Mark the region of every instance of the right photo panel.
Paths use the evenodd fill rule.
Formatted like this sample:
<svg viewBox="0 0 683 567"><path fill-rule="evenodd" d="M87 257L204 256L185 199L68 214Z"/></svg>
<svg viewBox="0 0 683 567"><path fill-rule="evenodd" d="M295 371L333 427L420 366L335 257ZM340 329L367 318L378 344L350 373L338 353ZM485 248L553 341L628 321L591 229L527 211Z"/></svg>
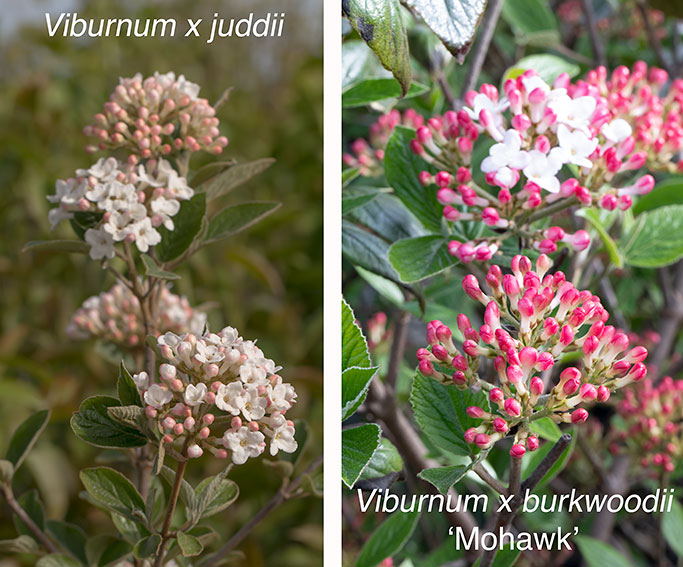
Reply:
<svg viewBox="0 0 683 567"><path fill-rule="evenodd" d="M683 4L674 1L648 0L343 0L342 5L342 314L342 489L343 567L674 567L683 565L683 225Z"/></svg>

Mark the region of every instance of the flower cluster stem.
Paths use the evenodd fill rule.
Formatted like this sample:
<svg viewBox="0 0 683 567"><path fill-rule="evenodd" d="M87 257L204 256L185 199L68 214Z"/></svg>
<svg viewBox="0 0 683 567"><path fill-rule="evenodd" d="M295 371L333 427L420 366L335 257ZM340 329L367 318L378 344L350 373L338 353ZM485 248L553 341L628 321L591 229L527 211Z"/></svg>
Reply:
<svg viewBox="0 0 683 567"><path fill-rule="evenodd" d="M168 505L160 534L162 538L162 540L157 551L154 563L154 567L160 567L162 563L168 543L171 538L170 529L171 523L176 507L181 487L182 482L187 464L187 460L179 462L177 467Z"/></svg>

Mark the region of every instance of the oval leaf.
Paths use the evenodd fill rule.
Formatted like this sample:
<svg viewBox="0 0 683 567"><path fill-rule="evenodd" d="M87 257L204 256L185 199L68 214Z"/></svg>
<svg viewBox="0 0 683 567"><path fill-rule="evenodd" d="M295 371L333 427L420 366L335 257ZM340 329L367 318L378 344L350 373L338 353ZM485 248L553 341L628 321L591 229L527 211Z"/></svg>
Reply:
<svg viewBox="0 0 683 567"><path fill-rule="evenodd" d="M71 426L75 434L81 439L93 445L100 447L141 447L147 444L147 439L139 430L119 422L111 418L107 410L111 407L120 407L120 402L115 398L104 396L96 396L84 400L79 409L73 416L71 420Z"/></svg>
<svg viewBox="0 0 683 567"><path fill-rule="evenodd" d="M342 431L342 481L350 488L352 488L372 458L379 445L381 433L380 427L375 424L366 424L359 426L346 429Z"/></svg>
<svg viewBox="0 0 683 567"><path fill-rule="evenodd" d="M125 367L123 360L120 364L120 370L117 385L117 389L120 402L124 406L134 405L143 407L143 403L136 385L131 375Z"/></svg>
<svg viewBox="0 0 683 567"><path fill-rule="evenodd" d="M345 91L342 95L342 108L351 108L368 105L372 103L400 97L403 94L400 85L394 80L390 78L372 78L363 81L354 85ZM406 93L404 94L404 98L412 98L421 95L429 90L427 86L419 83L413 82Z"/></svg>
<svg viewBox="0 0 683 567"><path fill-rule="evenodd" d="M254 225L281 207L281 203L275 202L248 202L226 207L210 220L207 234L205 238L205 242L213 242L236 234Z"/></svg>
<svg viewBox="0 0 683 567"><path fill-rule="evenodd" d="M255 161L234 165L223 171L219 174L202 183L201 187L207 194L208 201L211 201L225 194L272 166L277 161L273 158L264 158Z"/></svg>
<svg viewBox="0 0 683 567"><path fill-rule="evenodd" d="M402 282L407 283L417 282L437 274L458 263L458 259L449 253L447 240L441 235L429 235L415 238L403 239L393 244L389 251L389 260L398 273Z"/></svg>
<svg viewBox="0 0 683 567"><path fill-rule="evenodd" d="M395 512L378 527L364 546L360 553L356 563L356 567L375 567L384 560L392 556L401 550L416 528L420 515L419 511L411 512Z"/></svg>
<svg viewBox="0 0 683 567"><path fill-rule="evenodd" d="M193 557L201 554L203 550L203 546L199 539L191 535L181 531L177 532L177 542L183 556L186 557Z"/></svg>
<svg viewBox="0 0 683 567"><path fill-rule="evenodd" d="M22 252L27 252L68 253L72 253L89 254L90 246L85 242L78 240L51 240L49 241L32 241L27 243L22 250Z"/></svg>
<svg viewBox="0 0 683 567"><path fill-rule="evenodd" d="M631 567L631 562L615 549L603 542L588 536L579 536L575 538L585 562L588 567Z"/></svg>
<svg viewBox="0 0 683 567"><path fill-rule="evenodd" d="M640 214L635 220L626 234L622 237L621 244L623 258L627 264L638 267L649 268L659 267L671 264L683 257L683 205L672 205L670 206L662 207Z"/></svg>
<svg viewBox="0 0 683 567"><path fill-rule="evenodd" d="M370 368L365 368L353 367L345 369L342 375L342 421L346 420L355 412L365 399L371 381L377 371L378 367Z"/></svg>
<svg viewBox="0 0 683 567"><path fill-rule="evenodd" d="M83 469L80 473L80 478L88 493L100 504L109 510L123 515L134 520L138 519L146 507L141 496L131 482L116 470L106 467Z"/></svg>
<svg viewBox="0 0 683 567"><path fill-rule="evenodd" d="M162 262L168 262L175 259L185 252L191 245L199 233L202 227L202 222L206 213L206 193L197 193L192 199L182 202L179 211L173 218L174 230L170 231L162 226L159 230L161 237L161 241L155 248L158 259Z"/></svg>
<svg viewBox="0 0 683 567"><path fill-rule="evenodd" d="M34 414L25 420L16 430L11 439L6 455L6 460L12 463L15 471L19 467L35 443L37 439L49 421L50 413L47 409Z"/></svg>

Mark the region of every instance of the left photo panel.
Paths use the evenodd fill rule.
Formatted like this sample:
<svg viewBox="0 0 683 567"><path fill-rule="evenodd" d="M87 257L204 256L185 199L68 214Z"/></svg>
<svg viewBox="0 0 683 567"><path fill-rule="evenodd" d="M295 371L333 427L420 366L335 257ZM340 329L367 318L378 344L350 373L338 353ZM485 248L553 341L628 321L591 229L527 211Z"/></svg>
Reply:
<svg viewBox="0 0 683 567"><path fill-rule="evenodd" d="M238 0L117 2L113 0L30 0L6 5L0 27L0 179L3 184L0 232L0 567L215 567L222 565L265 567L319 567L323 560L322 452L323 396L322 362L323 134L322 0Z"/></svg>

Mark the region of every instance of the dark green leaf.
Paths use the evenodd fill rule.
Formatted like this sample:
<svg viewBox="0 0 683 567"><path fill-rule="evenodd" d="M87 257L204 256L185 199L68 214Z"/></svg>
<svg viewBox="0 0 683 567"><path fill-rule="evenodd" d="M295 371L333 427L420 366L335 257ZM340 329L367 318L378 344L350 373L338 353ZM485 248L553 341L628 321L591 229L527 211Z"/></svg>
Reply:
<svg viewBox="0 0 683 567"><path fill-rule="evenodd" d="M191 245L200 232L206 212L206 193L197 193L192 199L182 202L178 213L173 217L174 225L174 230L170 231L163 227L159 229L161 236L161 241L155 248L158 260L165 263L175 259L185 252Z"/></svg>
<svg viewBox="0 0 683 567"><path fill-rule="evenodd" d="M275 202L248 202L226 207L210 220L207 234L205 238L205 242L213 242L236 234L256 224L279 208L282 204Z"/></svg>
<svg viewBox="0 0 683 567"><path fill-rule="evenodd" d="M540 46L550 46L558 44L560 40L558 21L549 8L548 3L544 0L507 0L503 3L502 12L502 17L512 29L519 43Z"/></svg>
<svg viewBox="0 0 683 567"><path fill-rule="evenodd" d="M643 212L670 205L679 205L683 204L683 177L672 177L658 183L650 193L639 197L631 210L635 216Z"/></svg>
<svg viewBox="0 0 683 567"><path fill-rule="evenodd" d="M383 66L393 74L400 84L403 93L407 93L411 82L411 74L409 50L407 36L401 13L401 8L398 0L345 0L342 4L343 11L361 37L377 55Z"/></svg>
<svg viewBox="0 0 683 567"><path fill-rule="evenodd" d="M342 108L350 108L364 106L374 102L382 101L388 99L400 97L402 93L400 85L394 79L388 78L371 78L356 84L345 91L342 95ZM413 82L410 87L404 98L410 98L418 96L428 91L428 87L419 83Z"/></svg>
<svg viewBox="0 0 683 567"><path fill-rule="evenodd" d="M179 275L173 272L167 271L160 268L157 264L150 256L144 254L140 257L145 268L145 275L153 277L160 279L169 280L174 280L181 279Z"/></svg>
<svg viewBox="0 0 683 567"><path fill-rule="evenodd" d="M154 555L161 542L161 536L158 534L153 534L137 542L133 551L135 557L139 559L143 559Z"/></svg>
<svg viewBox="0 0 683 567"><path fill-rule="evenodd" d="M464 441L464 432L471 427L479 425L480 420L474 420L467 415L466 410L468 406L477 406L488 409L488 402L486 396L482 391L475 394L470 390L460 390L454 386L447 386L439 383L435 380L418 373L414 380L411 395L411 401L417 423L433 444L447 454L456 455L470 455L473 448Z"/></svg>
<svg viewBox="0 0 683 567"><path fill-rule="evenodd" d="M13 464L14 470L18 469L49 421L50 413L47 409L36 413L25 420L17 429L14 433L10 441L6 456L6 460Z"/></svg>
<svg viewBox="0 0 683 567"><path fill-rule="evenodd" d="M379 445L372 458L363 471L359 480L375 479L402 472L403 467L403 461L397 449L391 442L384 438L382 438Z"/></svg>
<svg viewBox="0 0 683 567"><path fill-rule="evenodd" d="M402 282L407 283L412 283L420 281L437 274L456 264L458 260L448 252L448 241L438 234L419 237L400 240L392 245L389 251L389 260L398 273Z"/></svg>
<svg viewBox="0 0 683 567"><path fill-rule="evenodd" d="M438 203L436 196L437 190L435 186L429 187L423 187L419 181L419 175L421 171L436 172L425 161L410 150L410 142L415 136L414 130L399 125L394 131L387 145L384 162L385 173L388 183L395 191L397 196L411 213L430 231L437 233L441 231L443 206Z"/></svg>
<svg viewBox="0 0 683 567"><path fill-rule="evenodd" d="M381 431L378 425L374 424L366 424L361 426L349 428L342 431L342 479L346 485L351 489L359 478L373 456L379 445Z"/></svg>
<svg viewBox="0 0 683 567"><path fill-rule="evenodd" d="M545 417L531 422L530 427L531 431L539 437L553 443L557 442L560 439L562 432L557 424L548 417Z"/></svg>
<svg viewBox="0 0 683 567"><path fill-rule="evenodd" d="M394 513L377 528L363 547L356 562L356 567L375 567L385 559L390 557L399 552L411 536L417 525L420 515L419 511L403 512L398 511Z"/></svg>
<svg viewBox="0 0 683 567"><path fill-rule="evenodd" d="M661 526L662 532L668 544L675 552L679 558L683 558L683 507L679 501L673 499L671 512L664 512L662 515L662 522Z"/></svg>
<svg viewBox="0 0 683 567"><path fill-rule="evenodd" d="M41 530L45 530L45 512L37 490L32 489L18 497L18 503L28 516ZM34 534L17 515L13 515L13 520L16 529L19 534L29 536Z"/></svg>
<svg viewBox="0 0 683 567"><path fill-rule="evenodd" d="M272 166L276 160L272 158L264 158L255 161L233 165L233 166L212 178L202 185L202 188L206 193L209 202L227 193Z"/></svg>
<svg viewBox="0 0 683 567"><path fill-rule="evenodd" d="M683 205L672 205L659 208L640 214L635 220L626 234L622 237L621 244L622 254L626 263L633 266L648 268L653 268L671 264L683 257Z"/></svg>
<svg viewBox="0 0 683 567"><path fill-rule="evenodd" d="M392 281L398 281L398 275L387 259L389 247L386 242L370 232L360 228L343 218L342 223L342 253L352 263L384 277Z"/></svg>
<svg viewBox="0 0 683 567"><path fill-rule="evenodd" d="M372 72L373 66L380 67L375 63L377 60L369 48L362 40L346 40L342 45L342 87L343 89L366 77L372 76Z"/></svg>
<svg viewBox="0 0 683 567"><path fill-rule="evenodd" d="M121 540L114 540L104 548L96 563L97 567L110 567L119 564L121 560L132 553L132 547L128 542Z"/></svg>
<svg viewBox="0 0 683 567"><path fill-rule="evenodd" d="M520 551L518 551L511 546L507 545L498 551L492 564L492 567L512 567L517 561L520 555ZM479 567L481 560L477 560L473 567Z"/></svg>
<svg viewBox="0 0 683 567"><path fill-rule="evenodd" d="M383 239L390 242L404 238L423 236L425 232L421 224L413 214L405 208L402 202L393 195L380 193L370 202L354 210L349 219L362 224Z"/></svg>
<svg viewBox="0 0 683 567"><path fill-rule="evenodd" d="M192 557L200 555L203 550L203 546L199 539L191 535L181 531L178 531L177 536L177 542L183 556L186 557Z"/></svg>
<svg viewBox="0 0 683 567"><path fill-rule="evenodd" d="M48 533L67 551L82 563L87 565L87 558L85 552L87 537L84 531L79 526L70 523L52 520L47 520L46 525Z"/></svg>
<svg viewBox="0 0 683 567"><path fill-rule="evenodd" d="M365 399L371 380L377 371L378 367L368 368L351 367L344 370L342 374L342 421L346 420L355 412Z"/></svg>
<svg viewBox="0 0 683 567"><path fill-rule="evenodd" d="M79 409L73 416L71 420L71 426L75 434L82 440L99 447L140 447L147 444L147 439L136 429L118 422L110 417L107 410L112 407L119 407L120 403L116 398L105 396L96 396L84 400Z"/></svg>
<svg viewBox="0 0 683 567"><path fill-rule="evenodd" d="M80 473L80 478L88 493L100 504L109 510L123 515L135 521L145 509L145 504L140 495L129 480L116 470L106 467L83 469Z"/></svg>
<svg viewBox="0 0 683 567"><path fill-rule="evenodd" d="M631 567L631 562L625 558L622 554L607 544L596 539L586 536L579 536L574 539L578 545L587 567Z"/></svg>
<svg viewBox="0 0 683 567"><path fill-rule="evenodd" d="M123 360L120 364L120 370L117 385L117 389L120 402L123 406L136 405L142 407L143 405L138 389L131 375L125 367Z"/></svg>
<svg viewBox="0 0 683 567"><path fill-rule="evenodd" d="M103 213L95 212L84 212L78 211L73 213L73 218L69 221L76 235L80 240L84 240L85 233L88 229L96 226L102 220Z"/></svg>
<svg viewBox="0 0 683 567"><path fill-rule="evenodd" d="M346 301L342 298L342 370L352 367L361 367L366 368L371 366L370 359L365 338L360 328L355 320L355 316L351 308Z"/></svg>
<svg viewBox="0 0 683 567"><path fill-rule="evenodd" d="M348 196L344 195L342 201L342 215L347 215L355 209L361 207L376 198L377 194L375 193L367 193L363 194L359 194Z"/></svg>
<svg viewBox="0 0 683 567"><path fill-rule="evenodd" d="M607 228L600 218L600 214L594 209L582 209L576 213L579 214L588 220L591 225L598 233L603 242L612 264L619 269L623 268L623 259L621 254L617 245L610 235Z"/></svg>
<svg viewBox="0 0 683 567"><path fill-rule="evenodd" d="M343 170L342 175L342 185L345 189L351 182L359 176L359 168L351 168Z"/></svg>
<svg viewBox="0 0 683 567"><path fill-rule="evenodd" d="M150 535L149 531L137 521L132 520L118 513L111 513L112 521L119 532L130 544L135 544L140 540Z"/></svg>
<svg viewBox="0 0 683 567"><path fill-rule="evenodd" d="M468 52L486 5L486 0L405 0L405 4L414 9L423 20L441 40L453 55L462 63L467 52Z"/></svg>
<svg viewBox="0 0 683 567"><path fill-rule="evenodd" d="M90 246L86 243L80 240L51 240L49 241L32 241L27 243L22 250L22 252L30 252L67 253L74 253L89 254Z"/></svg>
<svg viewBox="0 0 683 567"><path fill-rule="evenodd" d="M418 475L419 477L435 486L442 494L446 494L451 487L462 479L471 469L472 465L467 466L455 465L447 466L422 470Z"/></svg>

